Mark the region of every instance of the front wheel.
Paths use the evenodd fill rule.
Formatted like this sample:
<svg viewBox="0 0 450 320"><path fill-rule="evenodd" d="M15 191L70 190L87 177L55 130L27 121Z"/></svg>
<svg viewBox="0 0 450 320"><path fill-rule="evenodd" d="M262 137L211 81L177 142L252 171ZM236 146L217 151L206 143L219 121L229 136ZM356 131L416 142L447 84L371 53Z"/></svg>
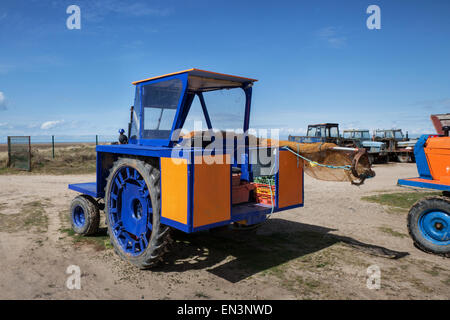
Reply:
<svg viewBox="0 0 450 320"><path fill-rule="evenodd" d="M439 197L428 197L417 202L413 206L410 210L407 219L409 232L414 241L415 245L421 250L437 254L449 256L450 254L450 200L444 197Z"/></svg>
<svg viewBox="0 0 450 320"><path fill-rule="evenodd" d="M99 226L100 216L98 204L95 199L89 196L85 195L79 195L72 200L69 211L70 215L70 219L72 228L75 233L82 235L92 235L98 232Z"/></svg>
<svg viewBox="0 0 450 320"><path fill-rule="evenodd" d="M105 190L105 207L110 238L115 250L121 258L142 269L146 269L154 266L161 261L169 241L169 227L160 224L160 172L157 166L137 159L121 158L115 162L108 178Z"/></svg>

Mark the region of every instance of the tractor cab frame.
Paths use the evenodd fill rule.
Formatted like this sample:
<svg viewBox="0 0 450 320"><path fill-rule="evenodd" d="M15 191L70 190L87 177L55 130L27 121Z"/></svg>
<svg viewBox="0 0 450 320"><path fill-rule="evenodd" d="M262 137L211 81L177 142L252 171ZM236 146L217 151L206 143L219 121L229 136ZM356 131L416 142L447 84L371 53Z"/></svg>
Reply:
<svg viewBox="0 0 450 320"><path fill-rule="evenodd" d="M388 160L388 153L386 149L386 143L378 141L372 141L369 130L367 129L347 129L343 131L342 139L340 144L344 146L349 147L364 148L367 152L370 162L373 163L377 161L381 161L384 162Z"/></svg>
<svg viewBox="0 0 450 320"><path fill-rule="evenodd" d="M218 90L231 89L243 90L245 97L245 105L241 106L245 109L245 115L240 128L244 132L248 132L253 83L258 80L222 74L196 69L190 69L183 71L166 75L133 82L136 87L135 92L135 101L132 113L129 134L131 144L144 145L159 147L171 147L179 140L179 135L188 115L195 97L200 101L204 118L208 129L216 128L212 119L205 101L204 93Z"/></svg>
<svg viewBox="0 0 450 320"><path fill-rule="evenodd" d="M340 143L339 124L337 123L323 123L321 124L316 124L308 125L307 134L306 136L297 136L289 135L288 140L301 143L312 143L323 142L339 144Z"/></svg>

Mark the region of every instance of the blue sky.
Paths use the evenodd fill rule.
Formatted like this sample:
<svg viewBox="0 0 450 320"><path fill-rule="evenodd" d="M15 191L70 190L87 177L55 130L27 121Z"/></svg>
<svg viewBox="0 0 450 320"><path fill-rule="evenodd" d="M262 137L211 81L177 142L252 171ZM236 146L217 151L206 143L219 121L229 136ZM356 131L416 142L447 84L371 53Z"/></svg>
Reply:
<svg viewBox="0 0 450 320"><path fill-rule="evenodd" d="M339 122L342 128L402 128L411 134L434 133L429 114L450 112L450 1L416 1L412 0L366 1L217 1L211 0L181 1L60 0L56 1L4 0L0 5L0 141L4 141L7 135L116 135L118 128L126 128L134 93L132 81L193 67L259 79L255 85L251 126L257 128L280 128L282 136L291 133L303 133L309 123ZM66 7L76 3L81 9L81 30L69 30L66 26ZM381 30L370 30L366 27L367 7L373 3L381 8Z"/></svg>

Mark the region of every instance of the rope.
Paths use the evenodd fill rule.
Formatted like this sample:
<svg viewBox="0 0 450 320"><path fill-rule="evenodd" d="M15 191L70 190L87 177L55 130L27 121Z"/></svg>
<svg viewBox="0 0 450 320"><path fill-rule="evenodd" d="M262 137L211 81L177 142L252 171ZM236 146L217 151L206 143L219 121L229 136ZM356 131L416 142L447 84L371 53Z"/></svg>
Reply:
<svg viewBox="0 0 450 320"><path fill-rule="evenodd" d="M283 149L287 150L294 154L298 157L302 159L311 163L311 166L317 166L335 169L351 170L351 165L340 166L336 166L321 164L317 162L307 158L295 152L289 148L288 147L284 147L280 149ZM271 198L271 211L269 215L270 218L273 213L274 213L274 198L272 188L271 180L269 180L269 187ZM271 168L269 175L270 176L271 176L275 167L275 163L274 163ZM266 222L269 218L265 221Z"/></svg>
<svg viewBox="0 0 450 320"><path fill-rule="evenodd" d="M289 151L294 154L298 157L302 159L311 163L311 166L317 166L329 168L334 169L341 169L350 171L351 169L351 165L340 166L336 166L321 164L317 162L307 158L295 152L289 148L287 147L284 147L279 149L284 149ZM268 182L270 192L271 200L271 212L267 215L266 216L266 220L256 226L256 228L257 228L266 223L271 217L274 212L275 207L274 206L274 195L273 195L271 179L269 179L269 184ZM275 161L270 170L269 176L271 176L275 167Z"/></svg>
<svg viewBox="0 0 450 320"><path fill-rule="evenodd" d="M334 169L336 169L351 170L351 165L339 166L335 166L331 165L321 164L317 162L307 158L295 152L289 148L287 147L285 147L281 148L287 150L306 161L307 161L312 164L311 165L312 167L317 166L329 168Z"/></svg>

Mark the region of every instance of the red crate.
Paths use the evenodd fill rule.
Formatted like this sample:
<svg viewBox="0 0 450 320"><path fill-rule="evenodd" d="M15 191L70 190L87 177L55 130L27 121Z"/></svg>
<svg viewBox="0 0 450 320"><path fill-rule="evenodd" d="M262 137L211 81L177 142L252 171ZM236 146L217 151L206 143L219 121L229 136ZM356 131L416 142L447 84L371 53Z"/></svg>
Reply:
<svg viewBox="0 0 450 320"><path fill-rule="evenodd" d="M233 173L232 176L232 184L233 188L235 186L239 186L241 181L241 173Z"/></svg>
<svg viewBox="0 0 450 320"><path fill-rule="evenodd" d="M232 204L237 204L247 202L249 201L250 191L255 189L254 185L247 183L245 183L238 186L233 186L232 189Z"/></svg>

